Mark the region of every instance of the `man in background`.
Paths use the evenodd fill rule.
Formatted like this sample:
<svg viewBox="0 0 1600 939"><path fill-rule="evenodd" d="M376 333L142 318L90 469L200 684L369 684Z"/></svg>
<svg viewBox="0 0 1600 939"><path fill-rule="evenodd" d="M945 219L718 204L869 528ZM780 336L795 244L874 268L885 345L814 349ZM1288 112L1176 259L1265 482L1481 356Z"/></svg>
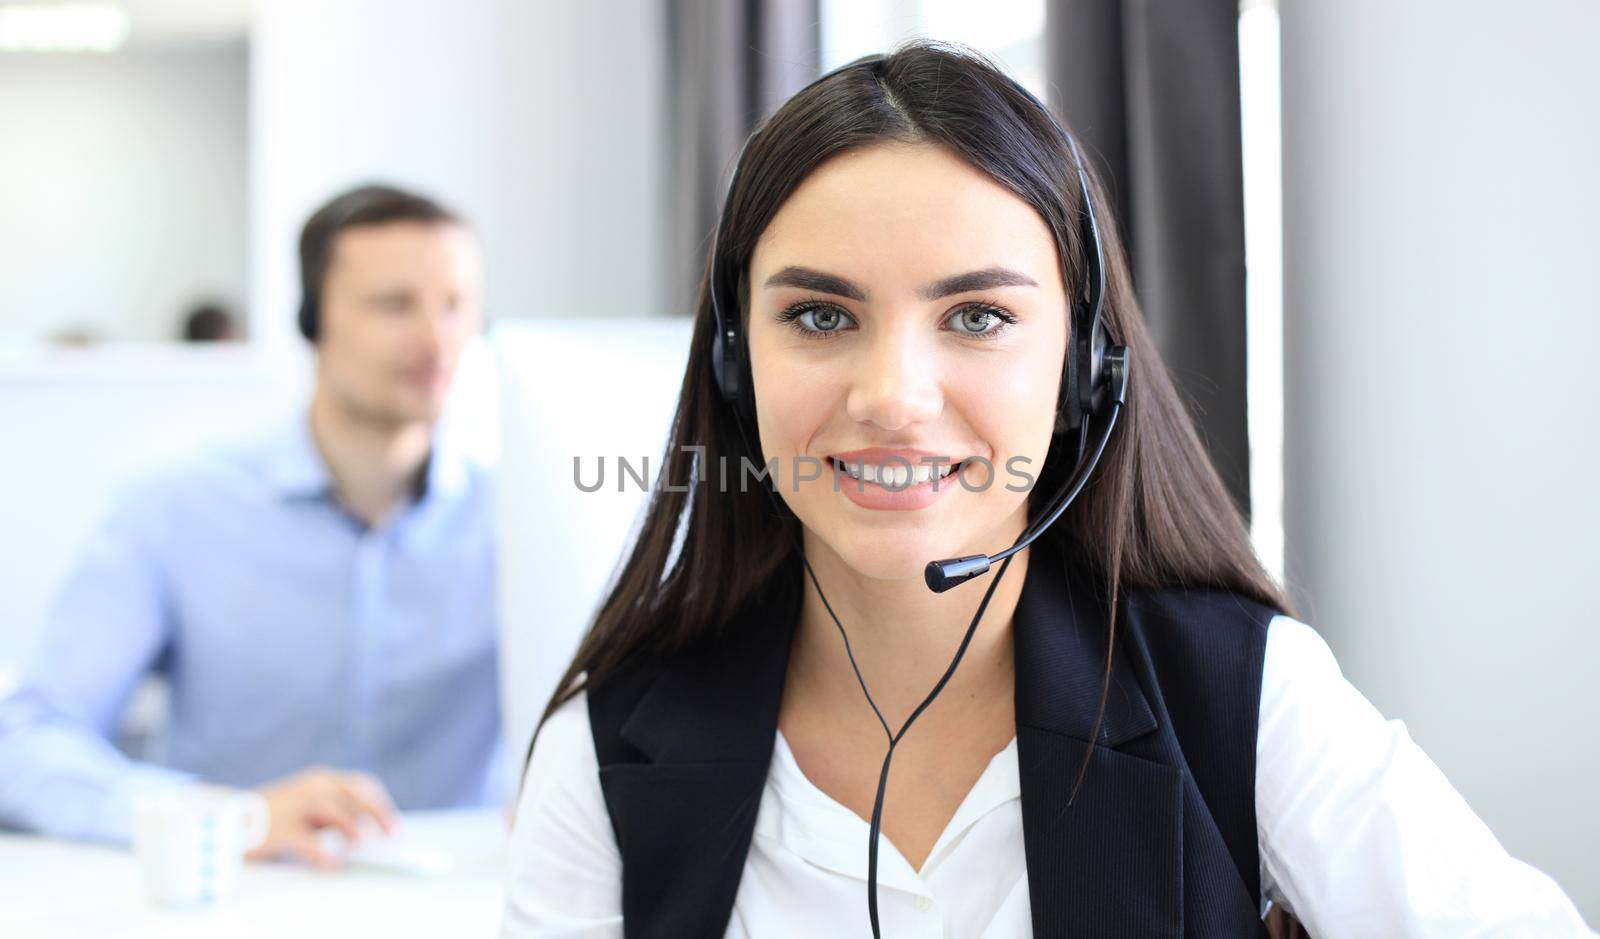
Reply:
<svg viewBox="0 0 1600 939"><path fill-rule="evenodd" d="M372 826L391 829L398 809L497 804L504 796L495 648L492 533L487 476L451 448L438 423L463 346L480 328L481 259L474 236L455 214L421 195L372 185L340 195L314 214L301 232L302 330L315 352L315 388L310 407L277 433L131 485L115 502L53 606L41 648L15 693L0 703L0 824L71 838L125 843L139 794L201 781L258 789L271 811L270 834L253 856L293 856L321 866L338 863L318 830L333 827L353 839ZM129 696L152 669L171 683L171 725L160 761L133 762L111 743Z"/></svg>

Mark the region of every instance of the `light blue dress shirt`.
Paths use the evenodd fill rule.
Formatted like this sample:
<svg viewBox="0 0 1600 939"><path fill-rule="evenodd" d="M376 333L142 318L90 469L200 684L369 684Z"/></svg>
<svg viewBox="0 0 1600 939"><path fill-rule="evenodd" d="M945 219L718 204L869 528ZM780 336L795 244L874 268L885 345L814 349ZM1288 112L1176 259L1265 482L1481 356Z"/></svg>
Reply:
<svg viewBox="0 0 1600 939"><path fill-rule="evenodd" d="M507 797L497 678L491 481L485 470L453 452L437 434L422 497L370 531L333 501L330 478L303 414L265 440L232 448L127 486L114 503L56 600L37 656L24 669L17 691L0 703L0 824L71 838L125 843L138 793L194 778L250 788L314 765L370 772L382 781L402 810L497 803ZM133 689L152 668L170 681L171 721L161 764L132 762L110 743Z"/></svg>

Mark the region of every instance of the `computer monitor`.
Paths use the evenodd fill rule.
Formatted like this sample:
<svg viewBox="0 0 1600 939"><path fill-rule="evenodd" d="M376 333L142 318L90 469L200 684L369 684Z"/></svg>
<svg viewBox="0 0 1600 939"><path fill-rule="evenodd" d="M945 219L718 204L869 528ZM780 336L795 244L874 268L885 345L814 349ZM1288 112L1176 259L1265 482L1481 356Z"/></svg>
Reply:
<svg viewBox="0 0 1600 939"><path fill-rule="evenodd" d="M594 615L640 524L649 496L632 478L618 473L619 456L651 485L661 465L687 362L692 325L688 318L640 318L636 319L526 320L497 325L490 336L499 375L501 436L498 526L502 699L511 767L518 775L535 725ZM597 481L604 457L604 484L598 491L582 492L574 478L574 459L586 487Z"/></svg>

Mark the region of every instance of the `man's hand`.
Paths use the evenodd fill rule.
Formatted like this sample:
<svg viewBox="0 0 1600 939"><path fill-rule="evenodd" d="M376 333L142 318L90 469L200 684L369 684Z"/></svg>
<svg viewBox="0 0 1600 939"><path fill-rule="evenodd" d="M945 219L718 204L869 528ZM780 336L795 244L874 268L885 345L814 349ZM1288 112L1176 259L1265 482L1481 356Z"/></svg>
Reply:
<svg viewBox="0 0 1600 939"><path fill-rule="evenodd" d="M333 868L340 864L339 856L325 847L318 837L319 830L335 828L352 842L360 840L363 820L371 818L385 834L392 833L396 824L396 810L383 785L370 775L321 767L313 767L257 789L267 802L270 814L269 830L265 841L246 856L252 859L294 857L320 868Z"/></svg>

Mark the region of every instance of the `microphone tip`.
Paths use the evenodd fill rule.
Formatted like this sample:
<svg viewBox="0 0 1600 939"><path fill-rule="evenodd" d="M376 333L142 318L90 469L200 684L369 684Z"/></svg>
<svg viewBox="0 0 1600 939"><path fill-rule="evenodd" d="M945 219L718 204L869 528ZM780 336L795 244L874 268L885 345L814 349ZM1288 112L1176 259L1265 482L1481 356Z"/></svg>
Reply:
<svg viewBox="0 0 1600 939"><path fill-rule="evenodd" d="M929 562L925 569L925 582L934 593L942 593L987 571L991 565L989 556L980 554L973 556Z"/></svg>

